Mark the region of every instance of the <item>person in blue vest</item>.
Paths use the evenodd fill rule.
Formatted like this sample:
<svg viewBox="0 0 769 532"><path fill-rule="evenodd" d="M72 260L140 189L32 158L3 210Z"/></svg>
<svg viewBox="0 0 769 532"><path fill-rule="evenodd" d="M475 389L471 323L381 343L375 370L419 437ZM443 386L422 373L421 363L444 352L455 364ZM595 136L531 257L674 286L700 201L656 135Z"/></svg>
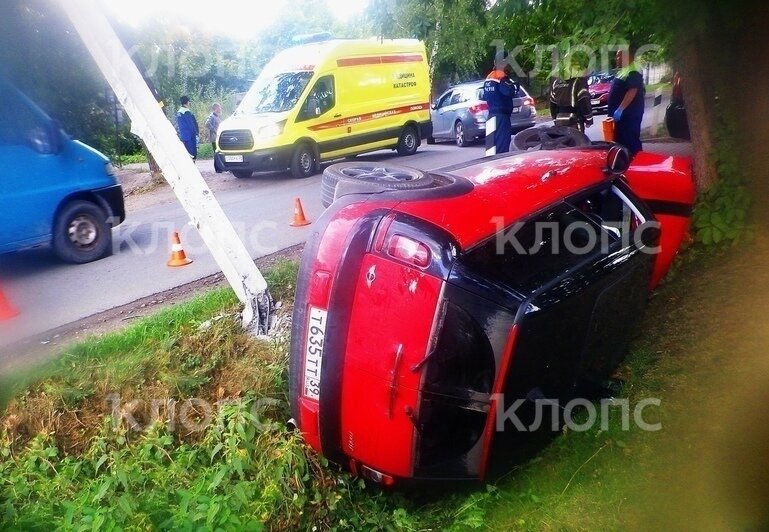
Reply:
<svg viewBox="0 0 769 532"><path fill-rule="evenodd" d="M640 69L634 62L634 52L628 48L624 53L619 49L616 54L616 59L619 70L611 84L608 102L608 115L614 119L615 125L614 140L628 149L632 157L642 149L642 144L640 138L640 132L644 109L645 88L643 78Z"/></svg>
<svg viewBox="0 0 769 532"><path fill-rule="evenodd" d="M197 121L190 109L188 107L190 101L189 96L185 95L180 98L181 106L176 114L179 137L193 160L197 159L197 141L199 133L199 129Z"/></svg>
<svg viewBox="0 0 769 532"><path fill-rule="evenodd" d="M489 74L484 83L482 100L486 101L489 109L489 118L495 117L496 121L496 128L494 134L494 142L497 154L510 151L511 135L511 116L513 109L513 100L519 89L518 85L511 79L512 68L508 63L502 71L496 66Z"/></svg>

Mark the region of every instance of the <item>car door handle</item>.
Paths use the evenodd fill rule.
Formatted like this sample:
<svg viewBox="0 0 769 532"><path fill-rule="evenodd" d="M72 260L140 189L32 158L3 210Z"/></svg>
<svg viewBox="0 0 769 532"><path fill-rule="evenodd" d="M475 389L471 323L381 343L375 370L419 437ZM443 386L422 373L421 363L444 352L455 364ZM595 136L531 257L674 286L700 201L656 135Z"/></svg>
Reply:
<svg viewBox="0 0 769 532"><path fill-rule="evenodd" d="M339 114L335 114L334 117L334 118L338 118L342 116L342 115L340 112Z"/></svg>

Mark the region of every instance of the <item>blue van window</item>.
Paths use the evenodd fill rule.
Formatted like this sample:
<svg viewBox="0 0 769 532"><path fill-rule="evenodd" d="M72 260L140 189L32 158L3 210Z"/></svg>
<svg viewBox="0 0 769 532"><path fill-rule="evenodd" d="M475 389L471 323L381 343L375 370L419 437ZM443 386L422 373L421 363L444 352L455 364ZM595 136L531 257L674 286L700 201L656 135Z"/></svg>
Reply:
<svg viewBox="0 0 769 532"><path fill-rule="evenodd" d="M27 145L39 151L40 140L47 135L46 125L43 118L36 113L22 97L14 90L4 85L0 85L0 99L4 104L4 110L0 118L0 144L11 145Z"/></svg>

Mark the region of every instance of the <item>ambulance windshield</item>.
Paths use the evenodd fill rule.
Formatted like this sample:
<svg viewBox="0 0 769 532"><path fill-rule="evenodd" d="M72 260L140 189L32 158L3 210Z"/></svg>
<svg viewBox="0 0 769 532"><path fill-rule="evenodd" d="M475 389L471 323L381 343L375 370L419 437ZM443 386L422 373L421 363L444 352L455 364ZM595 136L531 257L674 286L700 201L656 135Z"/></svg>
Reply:
<svg viewBox="0 0 769 532"><path fill-rule="evenodd" d="M263 113L271 113L284 112L293 108L313 75L313 71L300 71L296 72L283 72L272 75L260 76L245 96L235 112L236 115L249 115Z"/></svg>

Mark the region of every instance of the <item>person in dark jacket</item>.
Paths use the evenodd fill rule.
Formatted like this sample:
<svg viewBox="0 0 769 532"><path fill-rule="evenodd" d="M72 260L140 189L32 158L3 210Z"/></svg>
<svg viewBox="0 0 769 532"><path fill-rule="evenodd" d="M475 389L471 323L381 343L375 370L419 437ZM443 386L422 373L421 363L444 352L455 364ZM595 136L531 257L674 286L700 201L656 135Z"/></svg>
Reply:
<svg viewBox="0 0 769 532"><path fill-rule="evenodd" d="M483 86L483 100L487 102L489 110L489 118L495 117L496 127L494 135L494 142L497 154L508 152L510 148L511 138L511 116L513 108L513 99L517 94L519 87L509 76L513 69L507 64L503 71L496 67L488 75Z"/></svg>
<svg viewBox="0 0 769 532"><path fill-rule="evenodd" d="M628 149L632 156L642 150L640 135L641 126L644 110L645 91L643 77L638 67L634 64L634 55L630 49L624 54L621 49L616 55L617 65L620 69L612 82L609 93L608 106L608 115L614 119L614 140Z"/></svg>
<svg viewBox="0 0 769 532"><path fill-rule="evenodd" d="M190 100L188 96L184 95L180 99L181 106L176 114L179 136L185 147L192 158L196 161L197 155L197 140L199 133L199 129L197 121L188 106Z"/></svg>
<svg viewBox="0 0 769 532"><path fill-rule="evenodd" d="M550 112L556 126L576 127L581 132L593 124L592 109L586 76L576 76L568 79L554 78L550 87Z"/></svg>

